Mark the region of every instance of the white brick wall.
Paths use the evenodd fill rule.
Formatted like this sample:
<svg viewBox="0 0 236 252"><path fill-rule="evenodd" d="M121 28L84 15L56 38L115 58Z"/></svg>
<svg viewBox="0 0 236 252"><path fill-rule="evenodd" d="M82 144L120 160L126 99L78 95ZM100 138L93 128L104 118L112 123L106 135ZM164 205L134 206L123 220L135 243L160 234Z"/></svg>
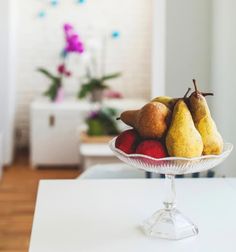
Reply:
<svg viewBox="0 0 236 252"><path fill-rule="evenodd" d="M87 0L87 4L81 5L75 4L74 0L61 0L59 7L48 7L47 16L42 19L37 18L37 12L42 8L41 1L37 0L17 0L18 15L16 16L17 46L16 74L17 88L17 115L16 122L17 132L21 132L18 144L24 145L28 143L29 121L29 108L30 102L41 94L46 88L48 83L45 78L35 71L36 67L43 66L55 72L55 66L59 63L59 53L64 43L62 28L63 23L68 22L72 23L79 32L82 37L85 37L89 26L100 27L105 27L108 33L117 28L121 33L121 38L117 40L110 40L108 48L108 55L106 64L108 72L118 71L122 71L123 74L121 78L111 82L111 86L123 93L125 97L139 97L148 98L150 95L150 82L151 44L152 0ZM78 85L76 80L69 80L66 87L68 93L75 93L78 89Z"/></svg>

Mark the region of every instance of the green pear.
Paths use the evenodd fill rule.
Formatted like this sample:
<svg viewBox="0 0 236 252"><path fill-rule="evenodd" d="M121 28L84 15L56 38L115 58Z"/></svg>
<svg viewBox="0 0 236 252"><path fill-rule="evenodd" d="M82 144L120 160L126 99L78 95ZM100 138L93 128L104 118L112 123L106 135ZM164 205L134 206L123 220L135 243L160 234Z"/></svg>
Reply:
<svg viewBox="0 0 236 252"><path fill-rule="evenodd" d="M205 93L205 94L198 91L197 87L196 82L197 81L193 80L195 90L191 95L189 98L189 104L192 115L195 125L197 129L201 135L203 142L204 145L203 152L204 155L218 155L222 152L223 148L223 140L219 132L218 131L215 123L211 116L211 114L208 105L204 96L209 95L209 93Z"/></svg>
<svg viewBox="0 0 236 252"><path fill-rule="evenodd" d="M174 98L167 96L160 96L158 97L157 97L151 100L151 102L159 102L165 105L170 109L172 110L175 104L178 100L178 98Z"/></svg>
<svg viewBox="0 0 236 252"><path fill-rule="evenodd" d="M200 134L195 127L191 114L184 100L185 99L181 99L175 104L173 112L171 124L166 137L166 145L168 152L170 156L179 157L184 157L189 158L198 157L202 155L203 148L203 144L202 139Z"/></svg>

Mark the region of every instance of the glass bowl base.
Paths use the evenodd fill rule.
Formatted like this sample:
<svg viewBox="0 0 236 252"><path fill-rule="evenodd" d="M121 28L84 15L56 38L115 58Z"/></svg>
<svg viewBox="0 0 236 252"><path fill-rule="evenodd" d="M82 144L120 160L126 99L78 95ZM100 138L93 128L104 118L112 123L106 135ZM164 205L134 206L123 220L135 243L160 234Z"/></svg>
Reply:
<svg viewBox="0 0 236 252"><path fill-rule="evenodd" d="M197 235L198 233L198 229L196 225L194 224L178 210L175 208L171 208L173 209L162 209L153 214L152 216L143 223L142 228L145 234L149 236L167 239L176 240L177 240Z"/></svg>

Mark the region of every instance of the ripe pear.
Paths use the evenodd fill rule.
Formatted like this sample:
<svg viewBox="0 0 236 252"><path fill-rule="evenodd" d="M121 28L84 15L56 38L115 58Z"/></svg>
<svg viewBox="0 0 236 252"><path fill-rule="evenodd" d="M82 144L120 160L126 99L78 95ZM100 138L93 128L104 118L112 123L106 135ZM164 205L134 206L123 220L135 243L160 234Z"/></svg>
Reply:
<svg viewBox="0 0 236 252"><path fill-rule="evenodd" d="M210 93L205 94L198 91L197 87L196 82L197 81L193 80L195 90L191 95L189 98L189 102L190 108L195 125L197 129L201 135L203 142L204 145L203 152L204 155L218 155L222 152L223 148L223 140L219 132L218 131L215 123L211 116L211 114L208 105L204 96L209 94Z"/></svg>
<svg viewBox="0 0 236 252"><path fill-rule="evenodd" d="M131 126L136 129L142 138L160 138L166 133L171 113L167 106L159 102L149 102L139 110L133 110L125 111L120 115L120 119L125 123L130 126Z"/></svg>
<svg viewBox="0 0 236 252"><path fill-rule="evenodd" d="M192 158L201 156L203 149L203 144L201 136L195 127L191 114L184 100L180 99L176 104L173 111L171 124L166 137L166 145L168 152L170 156Z"/></svg>
<svg viewBox="0 0 236 252"><path fill-rule="evenodd" d="M159 102L165 105L170 109L172 110L175 104L178 100L178 98L174 98L167 96L160 96L158 97L157 97L151 100L151 102Z"/></svg>
<svg viewBox="0 0 236 252"><path fill-rule="evenodd" d="M129 126L133 127L134 128L135 128L137 113L138 115L139 110L129 110L122 112L119 118L116 118L122 120L123 122Z"/></svg>

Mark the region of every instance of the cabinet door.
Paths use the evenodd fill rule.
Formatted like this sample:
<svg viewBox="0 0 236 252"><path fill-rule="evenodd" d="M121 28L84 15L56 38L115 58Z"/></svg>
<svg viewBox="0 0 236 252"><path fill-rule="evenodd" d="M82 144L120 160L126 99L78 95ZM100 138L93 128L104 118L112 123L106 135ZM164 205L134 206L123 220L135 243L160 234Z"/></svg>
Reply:
<svg viewBox="0 0 236 252"><path fill-rule="evenodd" d="M81 123L83 123L84 117L84 113L80 112L60 111L32 111L31 121L31 157L32 165L57 165L74 164L78 164L80 160L79 155L79 150L78 146L79 144L78 129Z"/></svg>

